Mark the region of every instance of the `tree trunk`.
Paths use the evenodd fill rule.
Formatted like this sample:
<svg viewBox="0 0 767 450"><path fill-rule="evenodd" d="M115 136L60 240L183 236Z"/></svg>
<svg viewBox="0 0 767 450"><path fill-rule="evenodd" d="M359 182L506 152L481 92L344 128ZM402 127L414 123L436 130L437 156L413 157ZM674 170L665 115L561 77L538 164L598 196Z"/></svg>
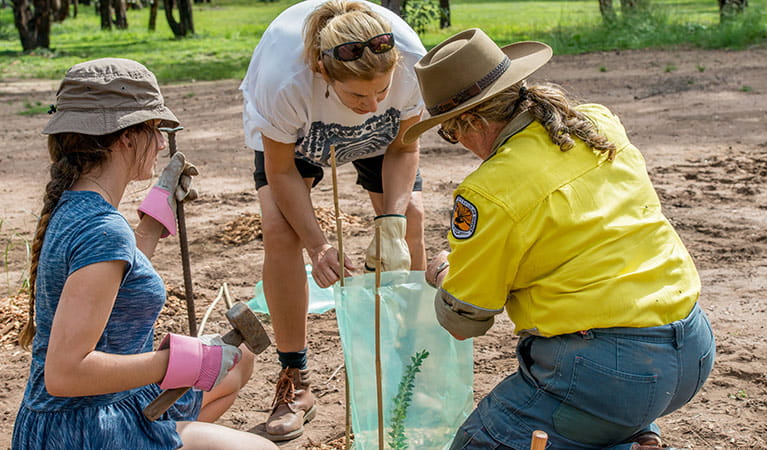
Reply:
<svg viewBox="0 0 767 450"><path fill-rule="evenodd" d="M720 22L726 21L730 17L743 13L748 5L748 0L718 0L719 5L720 17Z"/></svg>
<svg viewBox="0 0 767 450"><path fill-rule="evenodd" d="M50 4L51 10L52 19L56 22L61 22L66 19L69 15L69 0L51 0Z"/></svg>
<svg viewBox="0 0 767 450"><path fill-rule="evenodd" d="M401 0L381 0L381 5L392 11L398 15L401 16L402 7L402 3Z"/></svg>
<svg viewBox="0 0 767 450"><path fill-rule="evenodd" d="M621 0L621 11L624 15L628 15L636 13L645 8L649 5L649 0Z"/></svg>
<svg viewBox="0 0 767 450"><path fill-rule="evenodd" d="M37 48L50 48L50 39L51 15L50 4L48 0L34 0L30 5L29 0L13 0L14 16L14 21L19 34L20 40L24 51L30 51Z"/></svg>
<svg viewBox="0 0 767 450"><path fill-rule="evenodd" d="M440 14L440 29L447 28L451 26L451 16L450 5L449 0L439 0Z"/></svg>
<svg viewBox="0 0 767 450"><path fill-rule="evenodd" d="M599 7L600 11L603 21L608 22L614 22L617 18L616 14L614 9L612 0L599 0Z"/></svg>
<svg viewBox="0 0 767 450"><path fill-rule="evenodd" d="M99 2L100 22L102 30L111 30L112 21L111 16L111 0L100 0Z"/></svg>
<svg viewBox="0 0 767 450"><path fill-rule="evenodd" d="M188 34L193 34L194 32L191 6L188 0L178 0L178 2L180 21L176 21L173 15L174 0L164 0L165 15L169 25L173 33L177 38L184 37Z"/></svg>
<svg viewBox="0 0 767 450"><path fill-rule="evenodd" d="M178 4L180 17L180 20L184 27L185 31L184 37L188 34L194 34L193 15L192 4L191 6L190 0L178 0Z"/></svg>
<svg viewBox="0 0 767 450"><path fill-rule="evenodd" d="M159 0L152 0L151 6L150 9L149 22L148 27L149 31L155 31L156 29L156 22L157 12Z"/></svg>
<svg viewBox="0 0 767 450"><path fill-rule="evenodd" d="M117 29L127 29L128 27L126 9L126 0L111 0L113 10L115 15L114 22Z"/></svg>

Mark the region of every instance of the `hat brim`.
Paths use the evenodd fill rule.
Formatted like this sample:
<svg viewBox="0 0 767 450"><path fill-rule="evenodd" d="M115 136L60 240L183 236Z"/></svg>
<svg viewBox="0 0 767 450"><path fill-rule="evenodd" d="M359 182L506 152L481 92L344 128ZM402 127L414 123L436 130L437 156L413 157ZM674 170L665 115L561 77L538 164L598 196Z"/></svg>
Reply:
<svg viewBox="0 0 767 450"><path fill-rule="evenodd" d="M151 120L161 120L165 122L164 126L175 127L179 126L179 121L170 109L164 106L149 110L137 110L130 112L117 112L113 110L62 110L56 111L43 130L42 134L77 133L96 136L109 134L128 127Z"/></svg>
<svg viewBox="0 0 767 450"><path fill-rule="evenodd" d="M511 67L493 83L486 88L482 93L456 108L447 112L433 116L418 122L407 129L403 136L403 143L408 144L414 142L418 137L429 129L474 107L500 93L509 87L528 77L548 62L552 56L552 50L548 45L533 41L522 41L505 46L501 50L512 60Z"/></svg>

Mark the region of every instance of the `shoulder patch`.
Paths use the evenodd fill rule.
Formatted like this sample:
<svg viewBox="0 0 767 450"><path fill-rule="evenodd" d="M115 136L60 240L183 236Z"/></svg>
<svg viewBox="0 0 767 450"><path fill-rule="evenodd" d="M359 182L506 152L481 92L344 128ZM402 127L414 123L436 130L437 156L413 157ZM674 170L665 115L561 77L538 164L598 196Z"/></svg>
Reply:
<svg viewBox="0 0 767 450"><path fill-rule="evenodd" d="M458 194L455 200L451 228L453 236L457 239L466 239L472 236L475 230L477 224L478 216L477 208L470 202Z"/></svg>

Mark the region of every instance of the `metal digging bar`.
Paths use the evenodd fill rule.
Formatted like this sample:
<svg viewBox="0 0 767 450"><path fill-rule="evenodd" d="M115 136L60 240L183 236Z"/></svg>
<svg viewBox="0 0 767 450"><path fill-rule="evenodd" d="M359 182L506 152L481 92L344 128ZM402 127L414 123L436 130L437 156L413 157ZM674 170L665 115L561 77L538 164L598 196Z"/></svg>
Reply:
<svg viewBox="0 0 767 450"><path fill-rule="evenodd" d="M190 336L197 336L197 325L194 304L194 297L191 276L190 260L183 202L177 202L177 218L178 232L182 264L184 283L186 306L187 310ZM175 128L159 128L159 130L164 132L168 135L169 149L169 153L171 157L176 153L176 141L175 136L177 132L185 129L180 126ZM170 194L175 196L175 193Z"/></svg>

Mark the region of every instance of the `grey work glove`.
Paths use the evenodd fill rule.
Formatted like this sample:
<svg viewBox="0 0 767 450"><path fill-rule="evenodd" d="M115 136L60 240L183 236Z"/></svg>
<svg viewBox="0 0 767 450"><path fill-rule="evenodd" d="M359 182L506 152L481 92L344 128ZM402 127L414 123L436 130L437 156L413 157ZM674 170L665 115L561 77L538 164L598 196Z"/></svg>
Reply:
<svg viewBox="0 0 767 450"><path fill-rule="evenodd" d="M147 214L159 222L165 227L166 231L162 236L175 235L177 231L176 216L177 201L193 200L197 198L197 191L191 187L192 177L198 175L196 167L190 163L186 162L184 154L177 151L171 158L169 162L160 175L157 182L152 188L138 209L139 215Z"/></svg>
<svg viewBox="0 0 767 450"><path fill-rule="evenodd" d="M405 239L407 222L405 215L392 214L388 214L375 217L374 221L380 228L381 250L380 254L381 258L381 271L410 270L411 261L408 246ZM376 270L376 241L374 235L373 239L366 252L365 270L371 272Z"/></svg>

